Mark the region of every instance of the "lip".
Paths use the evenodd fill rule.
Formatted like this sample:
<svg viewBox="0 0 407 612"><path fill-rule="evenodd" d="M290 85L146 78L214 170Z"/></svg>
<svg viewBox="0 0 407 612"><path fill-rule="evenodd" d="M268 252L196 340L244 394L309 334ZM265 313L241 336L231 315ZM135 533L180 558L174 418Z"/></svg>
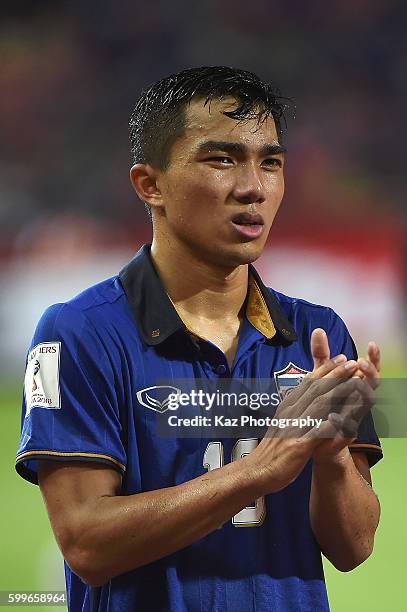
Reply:
<svg viewBox="0 0 407 612"><path fill-rule="evenodd" d="M236 214L231 220L232 225L235 229L240 235L250 239L255 239L259 237L263 232L264 228L264 221L262 216L258 213L254 214L246 212Z"/></svg>
<svg viewBox="0 0 407 612"><path fill-rule="evenodd" d="M258 213L241 212L235 214L231 219L234 224L241 225L264 225L264 221L262 216Z"/></svg>

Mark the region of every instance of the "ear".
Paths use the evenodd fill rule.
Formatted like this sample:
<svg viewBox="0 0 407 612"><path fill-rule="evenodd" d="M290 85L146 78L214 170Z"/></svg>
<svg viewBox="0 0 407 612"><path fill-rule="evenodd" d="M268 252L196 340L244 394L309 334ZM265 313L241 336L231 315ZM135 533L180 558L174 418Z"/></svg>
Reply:
<svg viewBox="0 0 407 612"><path fill-rule="evenodd" d="M162 195L157 183L158 175L157 171L151 166L147 164L143 164L139 163L134 165L130 170L130 180L139 198L144 202L148 204L152 207L162 207Z"/></svg>

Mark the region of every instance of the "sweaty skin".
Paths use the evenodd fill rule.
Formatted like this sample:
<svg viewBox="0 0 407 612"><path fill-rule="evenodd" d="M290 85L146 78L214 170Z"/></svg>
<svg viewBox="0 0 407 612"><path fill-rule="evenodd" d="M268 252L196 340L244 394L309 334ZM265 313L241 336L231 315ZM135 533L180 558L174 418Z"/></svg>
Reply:
<svg viewBox="0 0 407 612"><path fill-rule="evenodd" d="M231 365L235 353L242 316L241 309L247 293L248 264L256 260L262 252L284 193L284 152L268 153L279 145L274 121L271 117L259 126L256 120L240 123L222 114L234 107L234 100L214 101L206 107L201 101L193 102L188 109L185 134L175 142L171 150L170 164L164 172L142 164L136 164L131 170L131 180L140 198L152 207L154 233L151 254L162 281L177 310L190 329L202 337L210 340L222 349ZM260 237L249 238L239 234L232 220L237 214L245 212L262 217L263 227ZM208 143L224 143L224 147L204 146Z"/></svg>
<svg viewBox="0 0 407 612"><path fill-rule="evenodd" d="M100 586L113 577L160 558L188 545L216 529L256 498L280 490L295 480L322 440L313 433L299 430L297 438L265 437L250 455L177 486L135 495L119 496L121 479L116 471L94 464L40 462L39 481L53 529L64 556L73 571L92 586ZM349 569L362 561L370 551L372 535L364 516L350 512L351 525L345 529L361 529L361 538L357 540L353 537L341 544L340 552L328 550L330 560L341 569ZM355 469L338 469L337 483L351 499L359 504L370 504L371 489ZM352 377L358 367L357 363L330 360L313 373L314 378L330 377L333 390L343 380L354 386L361 380ZM285 413L286 405L292 418L317 411L321 415L321 405L317 402L322 392L321 387L315 387L315 392L309 396L299 393L294 406L284 399L279 408L279 416ZM360 392L364 408L359 415L360 420L368 409L368 384ZM326 421L320 435L335 435L335 427ZM344 546L348 557L342 557ZM345 518L339 514L335 521Z"/></svg>
<svg viewBox="0 0 407 612"><path fill-rule="evenodd" d="M327 380L334 392L336 386L346 383L349 395L339 425L328 418L323 425L324 438L299 430L297 437L281 438L270 432L250 455L178 486L129 496L120 496L121 477L113 470L97 464L39 462L39 482L56 538L69 565L84 581L94 586L100 586L113 577L160 558L188 545L213 531L255 499L283 488L295 479L312 456L315 460L310 505L310 516L313 529L322 550L335 566L342 570L352 569L370 555L379 515L378 501L369 484L370 476L366 457L361 453L351 456L348 449L349 439L341 435L341 423L356 426L372 404L372 386L380 364L378 351L370 346L367 360L349 361L330 359L327 344L317 329L313 334L311 346L315 366L311 378ZM131 179L139 198L151 206L153 223L152 257L163 284L175 307L192 332L210 340L223 350L231 365L235 354L248 282L248 265L260 256L284 193L284 154L279 146L274 121L270 118L259 126L255 120L238 123L221 113L234 106L234 100L213 101L209 107L197 99L186 110L186 130L173 145L168 166L164 171L145 164L137 164L131 170ZM317 390L314 395L297 393L295 405L283 401L279 408L280 417L290 410L290 416L318 413L328 417L329 404ZM247 212L262 223L251 234L234 221L237 215Z"/></svg>

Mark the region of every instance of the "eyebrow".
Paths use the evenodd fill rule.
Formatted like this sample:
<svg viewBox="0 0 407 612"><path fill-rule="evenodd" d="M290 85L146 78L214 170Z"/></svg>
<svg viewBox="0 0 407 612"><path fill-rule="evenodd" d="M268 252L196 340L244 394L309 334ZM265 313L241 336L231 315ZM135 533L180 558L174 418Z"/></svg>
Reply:
<svg viewBox="0 0 407 612"><path fill-rule="evenodd" d="M235 142L208 140L210 141L205 141L199 144L198 149L199 152L208 152L215 150L238 154L244 154L248 152L248 147L243 144ZM262 146L259 151L260 156L268 156L286 153L287 149L279 143L273 143L271 144L267 144Z"/></svg>

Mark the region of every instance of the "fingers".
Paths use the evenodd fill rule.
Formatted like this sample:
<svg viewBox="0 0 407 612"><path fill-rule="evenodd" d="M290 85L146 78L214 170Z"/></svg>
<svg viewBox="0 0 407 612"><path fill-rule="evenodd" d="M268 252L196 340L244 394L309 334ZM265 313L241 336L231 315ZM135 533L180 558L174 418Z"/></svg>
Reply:
<svg viewBox="0 0 407 612"><path fill-rule="evenodd" d="M276 418L283 414L285 418L297 418L303 416L310 416L326 419L328 414L330 405L329 402L330 395L327 399L325 395L332 391L336 387L353 376L357 368L357 364L355 361L349 362L346 361L338 366L331 365L333 368L330 373L322 378L318 379L307 377L285 398L278 408L275 414ZM351 392L352 389L345 388L341 393L344 395ZM322 367L328 367L328 363L327 365Z"/></svg>
<svg viewBox="0 0 407 612"><path fill-rule="evenodd" d="M368 381L372 389L376 389L380 383L380 351L375 343L369 343L368 352L368 358L358 358L358 364L359 368L363 374L363 375ZM370 355L372 358L371 360Z"/></svg>
<svg viewBox="0 0 407 612"><path fill-rule="evenodd" d="M291 418L294 411L299 411L302 419L321 419L324 421L333 413L338 415L345 420L345 426L351 428L354 420L356 427L356 432L363 418L368 412L374 404L374 393L367 381L352 377L346 381L340 381L326 378L322 380L315 381L312 387L305 396L299 399L297 403L293 406L290 412ZM346 435L354 436L353 429L346 432Z"/></svg>
<svg viewBox="0 0 407 612"><path fill-rule="evenodd" d="M368 351L369 359L349 360L342 354L330 359L328 342L325 332L321 329L315 329L312 335L312 347L314 362L321 364L305 377L301 383L290 392L281 403L276 412L275 417L283 414L285 418L311 417L327 419L330 411L342 414L342 410L349 411L350 404L348 397L355 390L359 392L358 400L354 399L358 405L357 420L359 424L363 417L370 409L374 402L373 391L378 385L379 374L375 364L380 368L380 351L374 342L369 343ZM359 382L346 383L353 379Z"/></svg>
<svg viewBox="0 0 407 612"><path fill-rule="evenodd" d="M336 388L330 394L326 401L330 401L330 409L329 417L335 420L336 417L332 417L332 414L337 414L342 420L342 426L343 435L348 436L356 436L361 422L364 417L370 410L374 404L375 395L373 390L366 380L358 378L352 378Z"/></svg>
<svg viewBox="0 0 407 612"><path fill-rule="evenodd" d="M317 328L312 331L311 337L311 351L314 363L314 370L318 368L323 365L326 361L330 359L330 350L327 335L325 331L321 328Z"/></svg>
<svg viewBox="0 0 407 612"><path fill-rule="evenodd" d="M336 433L332 435L328 431L328 436L330 439L328 445L326 440L320 442L316 457L318 461L318 456L325 453L330 456L335 455L348 448L351 443L355 440L356 436L354 433L354 429L342 416L332 412L328 417L328 421L334 428Z"/></svg>
<svg viewBox="0 0 407 612"><path fill-rule="evenodd" d="M324 377L329 374L339 366L344 365L347 360L346 355L341 354L331 359L327 360L317 368L316 368L306 377L312 379L319 379Z"/></svg>
<svg viewBox="0 0 407 612"><path fill-rule="evenodd" d="M378 373L380 373L381 367L381 357L380 350L378 346L375 342L371 341L368 344L368 354L367 358L373 365Z"/></svg>
<svg viewBox="0 0 407 612"><path fill-rule="evenodd" d="M346 444L349 445L357 437L358 427L358 423L353 417L351 413L346 416L335 413L330 413L328 416L328 420L335 428L337 433L336 435L344 440L346 440Z"/></svg>
<svg viewBox="0 0 407 612"><path fill-rule="evenodd" d="M329 413L334 412L340 413L349 395L354 392L356 383L352 381L357 379L352 379L345 381L335 377L330 378L326 377L324 379L314 381L312 386L304 396L296 403L295 408L301 412L301 417L304 418L310 417L324 420L328 418Z"/></svg>
<svg viewBox="0 0 407 612"><path fill-rule="evenodd" d="M319 443L321 438L335 438L338 432L335 422L330 422L332 421L328 420L323 421L319 427L316 425L306 433L303 437L307 440L315 439L316 443Z"/></svg>
<svg viewBox="0 0 407 612"><path fill-rule="evenodd" d="M335 378L346 379L354 375L357 370L358 363L354 360L347 360L346 355L339 355L332 360L329 360L333 363L328 362L323 366L313 373L315 378Z"/></svg>
<svg viewBox="0 0 407 612"><path fill-rule="evenodd" d="M338 357L329 360L322 366L313 372L304 377L303 381L290 392L281 403L278 408L276 414L283 411L285 416L292 416L292 414L298 413L307 408L310 403L317 397L329 391L342 381L348 379L355 374L357 367L357 362L353 360L347 361L345 355L339 355ZM298 401L302 403L297 405Z"/></svg>

